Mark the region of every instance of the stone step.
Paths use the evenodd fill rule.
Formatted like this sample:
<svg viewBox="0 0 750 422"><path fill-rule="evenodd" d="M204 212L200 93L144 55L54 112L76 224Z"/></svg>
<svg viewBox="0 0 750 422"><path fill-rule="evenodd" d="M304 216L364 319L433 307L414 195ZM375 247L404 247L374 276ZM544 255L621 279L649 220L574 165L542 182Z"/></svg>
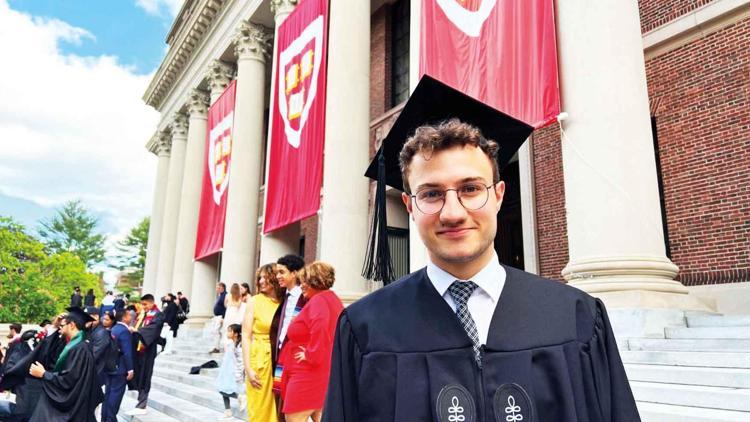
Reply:
<svg viewBox="0 0 750 422"><path fill-rule="evenodd" d="M200 365L200 363L186 362L177 361L171 360L156 360L155 367L175 370L181 372L188 375L192 367ZM217 368L207 369L203 368L205 369L201 369L201 374L210 374L218 370ZM216 362L220 364L219 360Z"/></svg>
<svg viewBox="0 0 750 422"><path fill-rule="evenodd" d="M171 397L181 399L204 408L213 410L220 414L224 411L222 398L219 392L211 386L206 388L183 384L179 384L173 381L155 375L152 379L152 388L157 390ZM238 403L235 399L231 399L231 405L235 418L246 420L247 416L246 410L241 411L238 407Z"/></svg>
<svg viewBox="0 0 750 422"><path fill-rule="evenodd" d="M180 422L179 420L167 415L152 408L148 409L148 413L144 415L133 416L125 415L126 412L134 408L138 401L126 394L123 398L118 416L119 422Z"/></svg>
<svg viewBox="0 0 750 422"><path fill-rule="evenodd" d="M625 368L630 381L635 381L658 382L676 384L714 386L721 387L744 388L750 389L750 369L734 368L696 367L638 364L625 364Z"/></svg>
<svg viewBox="0 0 750 422"><path fill-rule="evenodd" d="M636 400L641 401L682 406L750 412L750 389L740 389L723 387L701 386L683 385L651 382L631 381L630 384Z"/></svg>
<svg viewBox="0 0 750 422"><path fill-rule="evenodd" d="M715 409L709 409L687 406L666 405L660 403L638 402L637 403L642 422L747 422L750 418L750 414L743 412Z"/></svg>
<svg viewBox="0 0 750 422"><path fill-rule="evenodd" d="M687 315L687 327L732 327L743 326L747 327L750 326L750 315Z"/></svg>
<svg viewBox="0 0 750 422"><path fill-rule="evenodd" d="M641 350L646 351L683 351L706 352L714 352L721 351L750 352L750 339L746 339L742 340L738 339L652 339L638 338L638 339L628 339L628 350L635 351Z"/></svg>
<svg viewBox="0 0 750 422"><path fill-rule="evenodd" d="M177 420L181 422L203 422L216 421L219 417L223 416L223 411L218 411L164 392L153 385L149 395L148 407ZM126 395L133 400L137 395L137 391L129 391ZM132 408L132 407L121 409L121 413ZM235 418L232 422L240 422L242 419ZM222 408L220 395L219 397L220 406ZM179 385L174 388L184 388Z"/></svg>
<svg viewBox="0 0 750 422"><path fill-rule="evenodd" d="M216 372L209 374L204 374L204 373L193 375L184 373L184 372L164 368L154 367L154 375L177 383L199 387L201 388L212 389L217 375Z"/></svg>
<svg viewBox="0 0 750 422"><path fill-rule="evenodd" d="M750 369L750 353L726 352L697 352L675 351L623 351L620 353L624 363L629 364L646 364L676 366L703 367L730 368L741 368Z"/></svg>
<svg viewBox="0 0 750 422"><path fill-rule="evenodd" d="M750 339L750 326L732 326L730 327L707 327L673 328L669 327L665 329L666 338L670 339L743 339L747 340Z"/></svg>

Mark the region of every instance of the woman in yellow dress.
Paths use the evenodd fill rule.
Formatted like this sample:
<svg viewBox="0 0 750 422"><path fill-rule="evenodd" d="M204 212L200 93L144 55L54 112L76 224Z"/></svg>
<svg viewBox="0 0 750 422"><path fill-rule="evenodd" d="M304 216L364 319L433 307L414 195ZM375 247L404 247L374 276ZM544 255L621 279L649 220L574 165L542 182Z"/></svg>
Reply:
<svg viewBox="0 0 750 422"><path fill-rule="evenodd" d="M251 297L247 303L242 324L242 332L251 334L242 336L243 359L246 375L248 422L278 422L275 400L272 390L273 382L273 369L271 359L271 347L269 334L273 317L280 302L283 291L276 279L275 264L266 264L259 268L256 274L256 291L259 293Z"/></svg>

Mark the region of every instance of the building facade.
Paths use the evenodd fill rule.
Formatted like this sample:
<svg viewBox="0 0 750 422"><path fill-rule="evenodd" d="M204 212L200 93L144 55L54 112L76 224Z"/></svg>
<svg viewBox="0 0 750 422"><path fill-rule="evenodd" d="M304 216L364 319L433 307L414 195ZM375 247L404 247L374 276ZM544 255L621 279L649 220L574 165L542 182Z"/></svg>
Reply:
<svg viewBox="0 0 750 422"><path fill-rule="evenodd" d="M509 188L498 221L497 252L502 262L575 285L602 297L610 307L737 312L750 301L750 111L750 0L630 0L579 4L575 2L556 2L562 108L568 117L533 134L502 175ZM418 81L420 1L414 0L331 0L323 183L318 215L262 236L269 128L268 120L275 67L275 30L294 9L296 0L186 0L167 37L168 52L143 98L163 116L147 146L158 160L143 292L159 294L180 290L192 299L193 320L210 317L215 282L250 282L259 263L270 262L289 252L330 262L337 270L336 292L348 303L378 287L360 276L368 235L373 186L361 175ZM193 260L204 162L207 108L234 78L238 81L232 170L223 252L204 260ZM388 191L389 238L397 272L404 273L424 266L427 255L395 191Z"/></svg>

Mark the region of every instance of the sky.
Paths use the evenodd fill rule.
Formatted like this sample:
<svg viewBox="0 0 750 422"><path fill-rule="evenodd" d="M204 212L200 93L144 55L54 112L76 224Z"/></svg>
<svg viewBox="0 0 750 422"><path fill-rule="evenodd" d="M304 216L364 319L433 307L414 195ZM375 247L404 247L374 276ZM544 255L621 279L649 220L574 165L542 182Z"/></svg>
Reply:
<svg viewBox="0 0 750 422"><path fill-rule="evenodd" d="M150 213L157 158L143 148L156 128L160 116L154 109L144 104L141 98L166 52L166 35L183 0L0 0L0 110L0 215L11 216L24 224L33 232L39 219L54 215L54 210L68 200L80 199L100 220L100 229L110 237L109 246L126 235L137 222ZM114 280L114 271L108 271L104 277L109 283Z"/></svg>

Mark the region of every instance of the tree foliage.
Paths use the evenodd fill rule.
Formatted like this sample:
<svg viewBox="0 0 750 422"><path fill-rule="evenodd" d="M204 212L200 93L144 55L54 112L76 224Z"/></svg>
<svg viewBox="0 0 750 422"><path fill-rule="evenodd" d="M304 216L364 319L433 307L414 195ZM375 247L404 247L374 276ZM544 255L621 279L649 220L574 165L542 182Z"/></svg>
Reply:
<svg viewBox="0 0 750 422"><path fill-rule="evenodd" d="M79 200L65 202L63 206L56 211L56 215L49 219L41 221L38 233L51 254L68 252L78 256L88 269L103 261L105 256L104 244L106 240L105 235L95 232L99 221L82 204Z"/></svg>
<svg viewBox="0 0 750 422"><path fill-rule="evenodd" d="M112 267L124 272L129 280L135 285L142 285L143 280L150 223L150 219L146 216L134 227L130 231L126 238L116 243L117 252Z"/></svg>
<svg viewBox="0 0 750 422"><path fill-rule="evenodd" d="M101 284L97 275L89 273L86 267L79 257L69 252L65 252L49 254L45 245L28 233L24 227L11 219L0 216L0 322L11 322L33 323L45 318L49 318L62 311L69 305L71 292L76 285L84 292L92 288L100 298L102 294Z"/></svg>

